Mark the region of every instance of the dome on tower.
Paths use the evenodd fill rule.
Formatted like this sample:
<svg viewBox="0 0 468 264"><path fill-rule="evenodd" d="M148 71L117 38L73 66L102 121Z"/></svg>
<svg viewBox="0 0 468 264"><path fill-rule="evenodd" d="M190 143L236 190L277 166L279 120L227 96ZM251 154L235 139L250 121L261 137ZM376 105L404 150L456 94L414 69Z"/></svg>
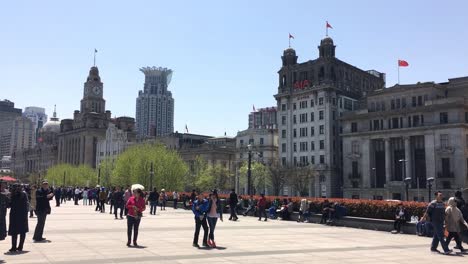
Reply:
<svg viewBox="0 0 468 264"><path fill-rule="evenodd" d="M59 118L57 118L55 106L54 107L54 111L53 116L40 130L40 132L52 132L59 133L60 131L60 123Z"/></svg>
<svg viewBox="0 0 468 264"><path fill-rule="evenodd" d="M321 40L321 45L333 45L334 43L333 44L333 39L330 37L329 36L325 37L325 38Z"/></svg>
<svg viewBox="0 0 468 264"><path fill-rule="evenodd" d="M284 50L282 58L283 66L297 64L297 58L296 51L292 48L290 47Z"/></svg>
<svg viewBox="0 0 468 264"><path fill-rule="evenodd" d="M92 80L96 81L100 81L99 71L97 67L95 66L91 67L91 68L89 72L89 75L87 79L88 81Z"/></svg>

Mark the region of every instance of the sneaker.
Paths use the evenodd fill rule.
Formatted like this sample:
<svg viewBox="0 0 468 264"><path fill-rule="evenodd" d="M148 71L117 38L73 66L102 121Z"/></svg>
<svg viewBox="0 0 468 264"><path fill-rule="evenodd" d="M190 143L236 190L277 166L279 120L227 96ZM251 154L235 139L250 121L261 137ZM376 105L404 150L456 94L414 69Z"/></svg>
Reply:
<svg viewBox="0 0 468 264"><path fill-rule="evenodd" d="M431 248L430 251L432 252L439 253L441 252L437 249Z"/></svg>
<svg viewBox="0 0 468 264"><path fill-rule="evenodd" d="M207 246L210 247L214 246L213 245L211 240L209 239L207 242Z"/></svg>
<svg viewBox="0 0 468 264"><path fill-rule="evenodd" d="M265 223L267 220L268 219L264 219Z"/></svg>
<svg viewBox="0 0 468 264"><path fill-rule="evenodd" d="M442 254L446 255L450 255L453 251L451 250L447 250L449 251L446 251Z"/></svg>
<svg viewBox="0 0 468 264"><path fill-rule="evenodd" d="M127 247L131 247L131 242L129 240L126 245Z"/></svg>
<svg viewBox="0 0 468 264"><path fill-rule="evenodd" d="M215 241L212 240L211 243L213 248L216 248L217 247Z"/></svg>
<svg viewBox="0 0 468 264"><path fill-rule="evenodd" d="M209 247L207 243L205 242L203 242L202 245L204 247ZM197 243L197 245L198 245L198 244Z"/></svg>

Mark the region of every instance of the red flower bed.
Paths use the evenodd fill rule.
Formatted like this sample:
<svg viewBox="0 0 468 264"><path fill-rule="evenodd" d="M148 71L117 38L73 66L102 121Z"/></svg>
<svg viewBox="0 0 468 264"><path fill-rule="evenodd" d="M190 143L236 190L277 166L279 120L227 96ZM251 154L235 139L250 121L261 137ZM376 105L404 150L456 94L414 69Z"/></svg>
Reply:
<svg viewBox="0 0 468 264"><path fill-rule="evenodd" d="M393 220L395 217L395 213L398 206L399 202L391 201L372 200L354 199L331 198L326 198L332 203L337 203L347 209L347 215L350 216L367 218L386 219ZM285 198L293 201L295 211L299 211L300 200L305 199L310 202L313 210L318 213L320 212L325 198L299 197L268 196L267 196L266 196L268 208L270 206L272 201L277 200L281 203ZM402 201L403 205L407 210L410 215L415 215L421 218L425 211L428 203L418 202L408 202ZM219 194L219 198L228 200L229 194ZM248 197L247 195L243 195L244 202L247 203ZM253 197L258 200L260 196L257 195ZM189 197L191 193L184 193ZM180 198L184 192L180 192ZM172 199L171 195L169 195L168 199ZM208 196L208 192L203 195Z"/></svg>

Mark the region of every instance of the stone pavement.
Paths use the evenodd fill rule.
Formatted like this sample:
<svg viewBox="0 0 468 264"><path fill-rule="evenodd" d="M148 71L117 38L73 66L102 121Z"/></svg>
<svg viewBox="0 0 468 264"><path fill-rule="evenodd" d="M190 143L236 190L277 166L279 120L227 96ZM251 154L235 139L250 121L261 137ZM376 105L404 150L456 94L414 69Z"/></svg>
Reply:
<svg viewBox="0 0 468 264"><path fill-rule="evenodd" d="M272 220L260 223L255 217L241 217L239 222L227 221L219 222L216 231L216 242L220 249L197 249L192 247L194 221L191 212L181 209L176 210L158 211L156 216L145 214L140 229L139 244L144 247L139 249L126 247L126 220L114 220L113 215L97 213L92 206L75 206L69 202L60 208L52 207L52 213L47 220L44 236L52 242L48 243L32 243L32 235L36 222L36 218L30 219L30 231L27 235L24 254L10 255L6 254L0 257L6 263L56 263L61 264L84 263L207 263L310 263L314 262L329 263L441 263L468 262L468 255L446 256L429 252L430 239L411 235L394 235L383 232L291 222ZM10 247L10 237L0 243L0 252L6 252Z"/></svg>

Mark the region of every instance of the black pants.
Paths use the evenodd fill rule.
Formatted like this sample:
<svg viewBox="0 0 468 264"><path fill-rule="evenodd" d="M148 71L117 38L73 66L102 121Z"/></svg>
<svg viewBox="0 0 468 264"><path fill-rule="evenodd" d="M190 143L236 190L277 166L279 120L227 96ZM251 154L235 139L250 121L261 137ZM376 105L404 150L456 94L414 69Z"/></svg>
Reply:
<svg viewBox="0 0 468 264"><path fill-rule="evenodd" d="M157 207L157 202L155 201L150 201L150 214L152 214L156 215Z"/></svg>
<svg viewBox="0 0 468 264"><path fill-rule="evenodd" d="M112 203L114 202L110 202L110 214L112 214L112 210L114 206L115 207L116 206Z"/></svg>
<svg viewBox="0 0 468 264"><path fill-rule="evenodd" d="M60 196L56 196L55 198L56 202L56 206L59 207L61 203L60 201L61 197Z"/></svg>
<svg viewBox="0 0 468 264"><path fill-rule="evenodd" d="M120 209L120 218L123 218L123 205L119 204L115 204L117 205L114 205L114 213L116 219L118 214L117 213L118 209Z"/></svg>
<svg viewBox="0 0 468 264"><path fill-rule="evenodd" d="M405 223L406 221L403 219L396 219L394 223L394 229L398 232L402 231L401 230L401 225Z"/></svg>
<svg viewBox="0 0 468 264"><path fill-rule="evenodd" d="M75 205L80 205L78 204L79 198L79 197L77 194L74 199Z"/></svg>
<svg viewBox="0 0 468 264"><path fill-rule="evenodd" d="M257 210L259 210L258 214L259 218L257 219L261 220L262 216L262 214L265 218L265 220L267 220L267 216L265 207L259 207L259 209Z"/></svg>
<svg viewBox="0 0 468 264"><path fill-rule="evenodd" d="M453 237L455 240L456 244L459 249L461 249L463 248L462 245L459 233L455 232L449 232L449 234L446 240L447 246L448 246L452 239Z"/></svg>
<svg viewBox="0 0 468 264"><path fill-rule="evenodd" d="M44 230L47 214L46 212L36 211L37 219L37 223L34 234L33 239L34 240L42 240L43 236L43 232Z"/></svg>
<svg viewBox="0 0 468 264"><path fill-rule="evenodd" d="M230 205L230 216L229 220L234 219L232 220L237 220L238 218L237 214L236 213L236 205Z"/></svg>
<svg viewBox="0 0 468 264"><path fill-rule="evenodd" d="M178 200L174 199L173 204L173 208L176 209L177 209L177 206Z"/></svg>
<svg viewBox="0 0 468 264"><path fill-rule="evenodd" d="M214 241L214 233L218 218L216 217L207 217L207 219L209 226L210 229L209 234L209 239L213 241Z"/></svg>
<svg viewBox="0 0 468 264"><path fill-rule="evenodd" d="M20 241L18 245L17 244L18 234L12 235L12 250L18 250L22 251L23 250L24 240L25 242L26 233L21 233L20 235L19 233L20 239Z"/></svg>
<svg viewBox="0 0 468 264"><path fill-rule="evenodd" d="M138 236L139 226L141 221L141 217L137 219L131 216L127 216L127 232L128 242L132 241L131 239L132 237L132 228L133 230L133 240L134 243L137 242Z"/></svg>
<svg viewBox="0 0 468 264"><path fill-rule="evenodd" d="M97 210L101 211L100 203L99 200L96 199L95 201L97 202L96 205L95 211L99 211Z"/></svg>
<svg viewBox="0 0 468 264"><path fill-rule="evenodd" d="M105 200L101 200L99 201L100 207L101 214L102 213L106 212L105 211Z"/></svg>
<svg viewBox="0 0 468 264"><path fill-rule="evenodd" d="M61 202L62 203L66 203L66 195L61 196L61 200L60 198Z"/></svg>
<svg viewBox="0 0 468 264"><path fill-rule="evenodd" d="M161 210L165 210L166 205L166 201L164 200L162 200L160 206L161 204Z"/></svg>
<svg viewBox="0 0 468 264"><path fill-rule="evenodd" d="M193 242L194 244L198 244L200 229L202 226L204 231L203 240L203 244L205 244L207 243L208 233L208 229L206 217L205 216L202 220L198 217L195 217L195 230Z"/></svg>

